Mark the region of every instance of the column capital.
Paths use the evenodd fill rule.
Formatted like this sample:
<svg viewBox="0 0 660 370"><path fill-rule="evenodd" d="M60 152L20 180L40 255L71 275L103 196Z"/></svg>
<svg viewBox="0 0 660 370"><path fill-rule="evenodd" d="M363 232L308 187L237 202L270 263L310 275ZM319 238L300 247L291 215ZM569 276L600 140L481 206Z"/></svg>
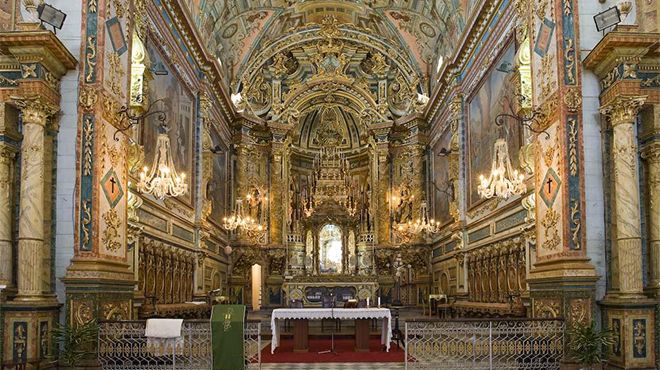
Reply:
<svg viewBox="0 0 660 370"><path fill-rule="evenodd" d="M660 162L660 141L654 141L642 147L641 153L641 157L649 162L655 163L656 162Z"/></svg>
<svg viewBox="0 0 660 370"><path fill-rule="evenodd" d="M8 146L4 145L0 145L0 164L8 164L12 162L16 155L16 150Z"/></svg>
<svg viewBox="0 0 660 370"><path fill-rule="evenodd" d="M632 124L640 109L644 104L646 100L647 96L625 96L616 98L616 99L600 108L600 113L608 117L612 126L616 126L620 124L626 124L624 123Z"/></svg>
<svg viewBox="0 0 660 370"><path fill-rule="evenodd" d="M44 99L38 96L32 96L28 97L10 97L14 103L21 111L23 115L23 124L37 124L45 127L48 118L55 115L59 112L59 107Z"/></svg>

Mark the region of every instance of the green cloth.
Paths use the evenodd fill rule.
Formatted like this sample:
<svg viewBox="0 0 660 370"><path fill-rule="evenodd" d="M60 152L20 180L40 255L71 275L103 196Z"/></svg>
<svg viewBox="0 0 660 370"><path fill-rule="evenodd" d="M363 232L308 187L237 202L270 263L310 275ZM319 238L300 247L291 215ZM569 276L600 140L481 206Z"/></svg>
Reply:
<svg viewBox="0 0 660 370"><path fill-rule="evenodd" d="M246 305L215 305L212 310L211 319L211 331L213 363L213 370L245 370L244 342L244 329L246 314Z"/></svg>

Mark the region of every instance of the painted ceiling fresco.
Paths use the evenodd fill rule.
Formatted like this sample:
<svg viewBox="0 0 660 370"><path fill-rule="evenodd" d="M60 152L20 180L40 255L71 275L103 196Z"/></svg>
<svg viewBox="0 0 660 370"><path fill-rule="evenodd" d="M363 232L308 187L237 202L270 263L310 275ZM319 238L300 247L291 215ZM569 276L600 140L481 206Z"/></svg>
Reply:
<svg viewBox="0 0 660 370"><path fill-rule="evenodd" d="M355 1L341 0L328 1L318 0L185 0L209 51L218 58L227 84L231 84L239 74L241 67L258 47L293 31L297 28L312 23L320 23L324 16L332 15L342 23L348 23L364 29L375 35L391 40L392 44L406 51L423 76L432 78L439 70L438 61L450 58L458 47L467 22L479 1L475 0L359 0Z"/></svg>

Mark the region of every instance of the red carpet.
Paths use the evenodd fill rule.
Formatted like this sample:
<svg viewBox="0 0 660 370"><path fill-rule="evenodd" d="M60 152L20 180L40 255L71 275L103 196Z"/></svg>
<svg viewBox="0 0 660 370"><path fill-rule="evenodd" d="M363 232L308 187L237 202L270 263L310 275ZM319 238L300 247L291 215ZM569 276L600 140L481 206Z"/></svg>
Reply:
<svg viewBox="0 0 660 370"><path fill-rule="evenodd" d="M329 338L325 339L309 339L309 352L305 353L293 353L293 339L282 337L280 345L276 350L275 354L271 354L271 348L269 344L262 352L262 363L315 363L338 362L404 362L404 351L393 343L391 345L390 352L385 352L382 348L380 341L380 337L373 337L370 341L370 352L354 352L355 340L346 338L335 339L335 348L338 354L318 354L319 351L328 350L331 346L331 342Z"/></svg>

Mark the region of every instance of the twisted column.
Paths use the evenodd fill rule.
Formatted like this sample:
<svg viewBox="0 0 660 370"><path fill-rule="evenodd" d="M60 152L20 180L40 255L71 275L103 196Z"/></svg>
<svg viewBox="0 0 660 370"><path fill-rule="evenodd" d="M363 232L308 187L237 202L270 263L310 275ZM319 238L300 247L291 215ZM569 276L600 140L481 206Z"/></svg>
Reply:
<svg viewBox="0 0 660 370"><path fill-rule="evenodd" d="M44 252L44 161L45 127L49 117L57 112L57 108L38 97L16 99L16 103L22 114L23 136L21 151L20 213L19 218L18 253L18 291L17 300L39 300L43 299L42 281Z"/></svg>
<svg viewBox="0 0 660 370"><path fill-rule="evenodd" d="M642 254L640 203L640 196L638 188L639 180L639 165L637 159L638 147L635 132L635 121L639 110L645 101L645 97L619 97L613 102L601 108L601 113L607 116L613 132L611 158L614 175L614 214L616 230L614 234L615 244L613 248L613 257L618 263L618 274L615 274L615 285L622 296L643 297Z"/></svg>

